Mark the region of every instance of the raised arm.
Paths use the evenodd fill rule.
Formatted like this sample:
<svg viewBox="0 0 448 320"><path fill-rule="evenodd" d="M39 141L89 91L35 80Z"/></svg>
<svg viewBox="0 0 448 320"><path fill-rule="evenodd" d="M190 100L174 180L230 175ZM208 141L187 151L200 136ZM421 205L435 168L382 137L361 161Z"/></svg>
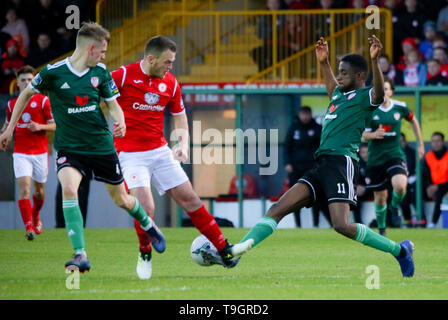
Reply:
<svg viewBox="0 0 448 320"><path fill-rule="evenodd" d="M35 94L34 90L28 85L20 94L15 105L8 125L4 131L0 136L0 150L5 152L11 140L17 123L25 108L28 103L30 98Z"/></svg>
<svg viewBox="0 0 448 320"><path fill-rule="evenodd" d="M378 60L379 55L383 47L379 39L374 35L368 38L370 45L370 54L372 62L372 72L373 76L372 83L373 85L372 96L371 96L373 104L378 105L382 103L384 99L384 80L382 72L381 72Z"/></svg>
<svg viewBox="0 0 448 320"><path fill-rule="evenodd" d="M328 96L331 98L335 89L337 85L337 81L329 63L329 53L328 44L322 36L318 41L316 45L316 56L320 66L323 77L325 81L326 88Z"/></svg>

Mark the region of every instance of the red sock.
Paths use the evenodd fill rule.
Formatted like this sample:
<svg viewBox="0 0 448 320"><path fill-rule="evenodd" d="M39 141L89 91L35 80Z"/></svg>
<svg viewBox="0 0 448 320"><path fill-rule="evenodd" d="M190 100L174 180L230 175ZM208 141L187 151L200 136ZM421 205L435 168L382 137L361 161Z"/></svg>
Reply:
<svg viewBox="0 0 448 320"><path fill-rule="evenodd" d="M32 212L31 201L28 199L20 199L22 200L18 200L18 204L21 214L23 221L27 231L31 229L32 229L32 220L31 222L32 216Z"/></svg>
<svg viewBox="0 0 448 320"><path fill-rule="evenodd" d="M220 252L224 247L226 245L225 238L214 218L206 209L204 205L193 212L187 212L191 219L193 224L202 234L206 236Z"/></svg>
<svg viewBox="0 0 448 320"><path fill-rule="evenodd" d="M34 219L38 216L41 209L44 203L44 199L37 199L34 194L33 197L33 206L32 215L33 219Z"/></svg>
<svg viewBox="0 0 448 320"><path fill-rule="evenodd" d="M134 220L134 225L138 238L141 251L145 252L149 252L152 250L150 240L146 233L141 227L139 223L135 218Z"/></svg>

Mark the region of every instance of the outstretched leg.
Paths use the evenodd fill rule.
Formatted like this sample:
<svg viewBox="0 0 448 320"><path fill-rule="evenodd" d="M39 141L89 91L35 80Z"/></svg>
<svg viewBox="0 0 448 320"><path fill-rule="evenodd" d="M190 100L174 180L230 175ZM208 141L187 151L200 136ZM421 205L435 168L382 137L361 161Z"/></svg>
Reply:
<svg viewBox="0 0 448 320"><path fill-rule="evenodd" d="M252 239L254 247L256 245L271 235L275 230L278 224L286 215L307 205L311 205L313 197L309 188L309 187L301 182L298 182L285 193L279 200L270 207L266 215L260 219L258 223L251 229L241 241L242 243Z"/></svg>
<svg viewBox="0 0 448 320"><path fill-rule="evenodd" d="M399 262L404 277L409 277L413 276L414 270L414 264L412 258L413 246L411 242L406 240L399 244L381 235L376 233L366 226L358 223L351 223L349 220L350 208L348 203L340 202L334 202L329 205L331 218L335 231L349 238L362 243L367 246L386 252L391 253Z"/></svg>

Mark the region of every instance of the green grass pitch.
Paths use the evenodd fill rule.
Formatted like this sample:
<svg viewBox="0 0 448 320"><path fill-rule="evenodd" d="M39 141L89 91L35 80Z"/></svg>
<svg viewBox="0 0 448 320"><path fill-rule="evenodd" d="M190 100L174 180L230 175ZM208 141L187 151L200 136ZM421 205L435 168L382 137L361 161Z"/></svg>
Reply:
<svg viewBox="0 0 448 320"><path fill-rule="evenodd" d="M190 300L202 299L225 300L242 299L246 300L331 299L448 299L448 232L441 229L388 229L388 236L395 241L410 239L416 245L415 258L416 269L414 278L402 279L398 264L391 255L364 246L341 236L329 229L279 229L269 238L246 254L234 269L226 269L220 266L202 267L196 265L190 257L189 250L192 241L199 233L194 228L163 228L167 241L167 250L164 254L153 253L153 275L151 281L138 280L135 270L138 248L136 235L133 229L86 229L85 233L88 255L92 265L92 272L80 275L79 289L67 290L64 263L72 257L72 250L65 230L59 229L46 230L32 242L25 241L23 230L0 230L0 299L140 299L163 300L169 299ZM370 264L379 267L380 289L366 289L366 280L371 274L365 271ZM222 228L231 242L239 241L248 229Z"/></svg>

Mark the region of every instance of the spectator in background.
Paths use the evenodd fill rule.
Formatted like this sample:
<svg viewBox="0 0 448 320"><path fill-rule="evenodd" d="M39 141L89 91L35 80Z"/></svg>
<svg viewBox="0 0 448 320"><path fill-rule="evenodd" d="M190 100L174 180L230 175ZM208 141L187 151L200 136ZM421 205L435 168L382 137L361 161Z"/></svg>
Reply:
<svg viewBox="0 0 448 320"><path fill-rule="evenodd" d="M37 39L39 33L46 33L58 44L60 35L65 29L65 22L64 18L65 12L58 5L56 1L52 0L39 0L30 5L30 11L33 15L28 17L28 23L31 39Z"/></svg>
<svg viewBox="0 0 448 320"><path fill-rule="evenodd" d="M433 59L436 59L440 64L440 71L442 76L447 77L448 77L448 57L446 53L446 49L444 48L438 47L434 47L434 50Z"/></svg>
<svg viewBox="0 0 448 320"><path fill-rule="evenodd" d="M432 45L433 47L433 51L436 48L447 48L447 44L445 40L445 36L443 34L437 33L435 37L434 38Z"/></svg>
<svg viewBox="0 0 448 320"><path fill-rule="evenodd" d="M289 9L294 10L312 9L316 1L314 0L285 0L285 2Z"/></svg>
<svg viewBox="0 0 448 320"><path fill-rule="evenodd" d="M0 93L8 93L10 84L14 79L16 77L16 73L19 69L25 65L25 59L20 55L19 50L19 45L17 41L11 38L7 43L7 50L2 56L3 59L1 65L1 69L4 76L4 80L0 88Z"/></svg>
<svg viewBox="0 0 448 320"><path fill-rule="evenodd" d="M329 36L330 30L331 19L329 14L320 14L312 16L312 22L311 24L315 30L313 30L315 35L325 37ZM320 0L317 9L320 9L324 11L327 10L332 9L334 8L334 4L333 0Z"/></svg>
<svg viewBox="0 0 448 320"><path fill-rule="evenodd" d="M401 43L401 47L403 54L400 58L400 60L396 67L398 71L403 71L406 66L406 62L407 56L409 52L414 50L418 50L418 46L415 38L411 37L409 37L404 39ZM421 60L424 60L424 56L418 51L419 54L421 58Z"/></svg>
<svg viewBox="0 0 448 320"><path fill-rule="evenodd" d="M397 15L397 19L395 24L394 35L394 43L401 43L404 39L409 37L416 38L420 38L423 33L423 25L428 19L420 9L419 11L417 0L404 0L405 10L401 14ZM401 54L405 54L405 52L401 53L400 51L394 51L397 56L400 56ZM398 50L401 48L393 48Z"/></svg>
<svg viewBox="0 0 448 320"><path fill-rule="evenodd" d="M419 50L423 55L425 59L431 59L433 56L433 42L436 36L436 24L432 21L426 21L423 27L424 32L424 39L419 45Z"/></svg>
<svg viewBox="0 0 448 320"><path fill-rule="evenodd" d="M30 55L28 60L29 64L36 68L45 64L58 57L58 53L52 46L52 41L49 35L45 33L40 33L37 39L37 47L31 50Z"/></svg>
<svg viewBox="0 0 448 320"><path fill-rule="evenodd" d="M441 211L440 207L443 197L448 195L448 152L444 142L444 134L440 132L434 132L431 139L432 150L426 154L423 164L422 169L423 184L428 198L435 201L432 220L427 226L429 228L434 228L438 221Z"/></svg>
<svg viewBox="0 0 448 320"><path fill-rule="evenodd" d="M421 86L425 85L427 77L427 71L425 63L421 63L419 52L416 50L412 50L407 53L406 58L406 64L401 77L397 77L397 83L404 85L408 87L417 86Z"/></svg>
<svg viewBox="0 0 448 320"><path fill-rule="evenodd" d="M395 81L397 74L395 66L391 63L389 57L385 54L381 54L378 59L379 65L380 65L380 69L383 73L383 77L386 77ZM371 85L372 80L373 76L372 72L370 72L366 82L366 85Z"/></svg>
<svg viewBox="0 0 448 320"><path fill-rule="evenodd" d="M438 60L434 59L430 59L426 61L428 73L427 71L427 78L426 85L435 85L437 86L448 85L448 78L445 77L441 75L441 73L440 64Z"/></svg>
<svg viewBox="0 0 448 320"><path fill-rule="evenodd" d="M258 24L258 37L263 39L263 45L252 50L251 55L255 63L257 63L259 71L261 71L271 66L273 61L272 53L273 41L272 43L273 30L272 23L270 15L264 15L260 17ZM276 10L280 10L287 9L286 4L281 0L267 0L267 8L272 11ZM277 15L277 19L276 23L279 34L283 28L285 21L285 15ZM280 50L276 51L279 52Z"/></svg>
<svg viewBox="0 0 448 320"><path fill-rule="evenodd" d="M289 187L292 187L309 169L313 167L314 161L314 153L319 146L322 127L312 118L312 109L308 106L304 106L299 109L298 114L289 129L285 141L285 170L288 174L289 182ZM316 202L312 209L313 213L313 223L316 228L319 223L319 209L321 209L331 225L328 208L326 205L320 207ZM297 226L301 227L300 210L294 213Z"/></svg>
<svg viewBox="0 0 448 320"><path fill-rule="evenodd" d="M429 20L433 21L437 21L437 20L439 13L442 9L447 3L447 1L445 0L418 0L419 4L419 10L421 10L427 16Z"/></svg>
<svg viewBox="0 0 448 320"><path fill-rule="evenodd" d="M5 26L0 30L9 34L13 38L19 43L19 50L22 49L21 55L25 55L29 52L30 40L28 29L26 24L24 20L18 17L17 14L16 9L10 8L6 14L6 18L7 22Z"/></svg>
<svg viewBox="0 0 448 320"><path fill-rule="evenodd" d="M439 12L437 20L437 31L444 33L446 35L448 35L448 5L447 5Z"/></svg>

